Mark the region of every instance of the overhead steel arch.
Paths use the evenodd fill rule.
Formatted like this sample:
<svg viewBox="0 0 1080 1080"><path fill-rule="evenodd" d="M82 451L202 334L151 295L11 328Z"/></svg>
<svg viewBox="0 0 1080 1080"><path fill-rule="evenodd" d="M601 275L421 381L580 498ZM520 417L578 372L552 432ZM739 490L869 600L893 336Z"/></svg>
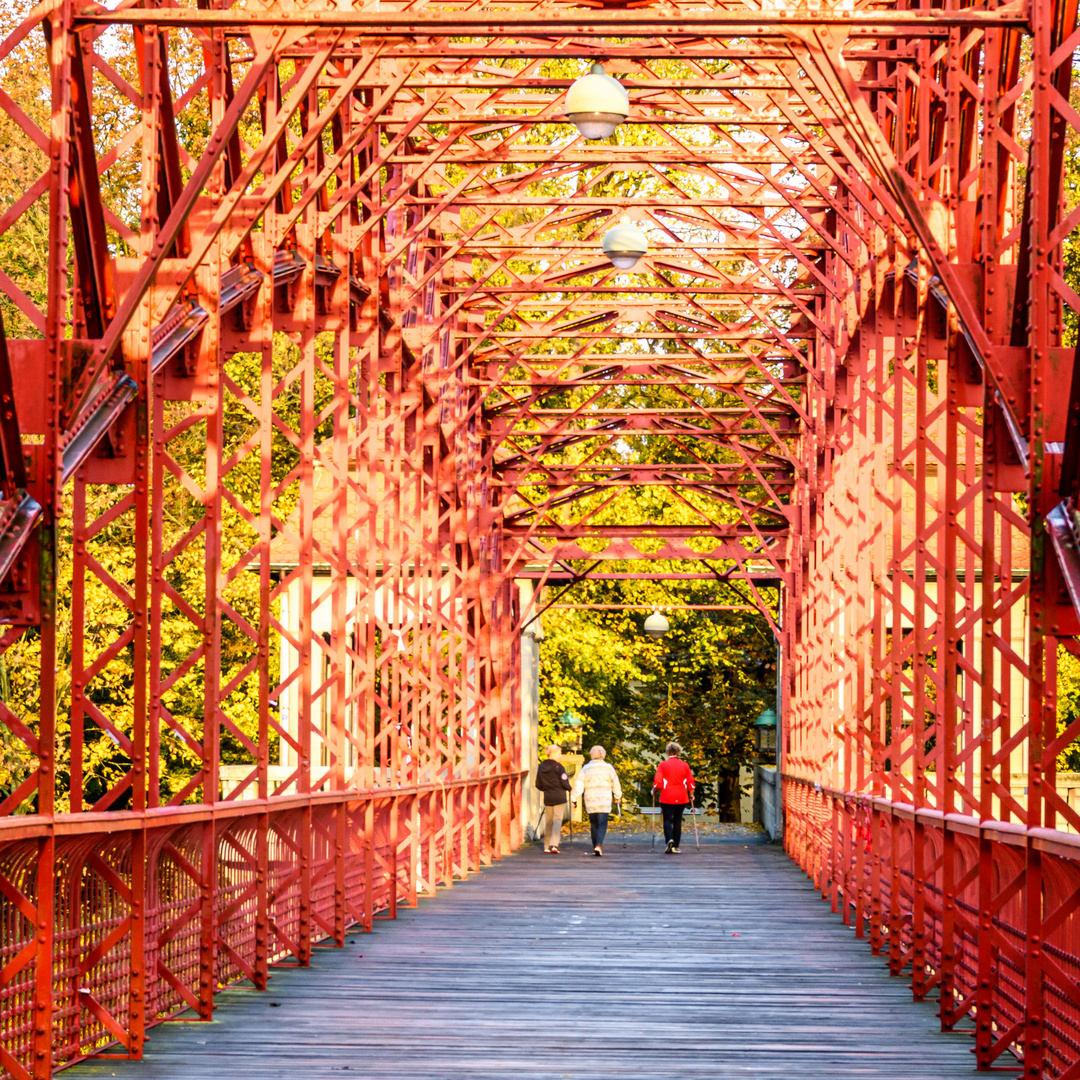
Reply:
<svg viewBox="0 0 1080 1080"><path fill-rule="evenodd" d="M0 391L3 794L0 798L0 1073L22 1080L101 1051L138 1056L148 1026L186 1007L209 1019L218 986L242 978L264 987L270 963L310 948L508 852L522 840L519 635L535 613L514 582L571 583L613 559L646 577L657 561L739 584L783 645L782 755L786 846L920 998L938 991L944 1028L972 1027L980 1067L1015 1053L1028 1077L1078 1077L1077 806L1056 780L1056 758L1080 733L1080 719L1057 720L1058 649L1077 652L1080 393L1076 351L1075 2L940 4L457 3L104 5L49 0L6 19L0 62L7 177L0 182ZM631 115L609 141L584 141L564 119L566 89L596 59L628 89ZM630 272L609 265L601 237L624 214L645 230L650 250ZM658 522L626 515L631 494L662 487L683 510Z"/></svg>

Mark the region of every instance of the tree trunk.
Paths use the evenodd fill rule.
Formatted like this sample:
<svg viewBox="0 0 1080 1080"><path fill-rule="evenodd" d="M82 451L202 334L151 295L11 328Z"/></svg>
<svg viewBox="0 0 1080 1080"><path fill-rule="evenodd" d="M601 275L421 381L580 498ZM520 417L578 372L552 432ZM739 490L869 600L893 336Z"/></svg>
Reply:
<svg viewBox="0 0 1080 1080"><path fill-rule="evenodd" d="M741 819L739 779L738 773L721 776L717 782L717 808L719 821L738 823Z"/></svg>

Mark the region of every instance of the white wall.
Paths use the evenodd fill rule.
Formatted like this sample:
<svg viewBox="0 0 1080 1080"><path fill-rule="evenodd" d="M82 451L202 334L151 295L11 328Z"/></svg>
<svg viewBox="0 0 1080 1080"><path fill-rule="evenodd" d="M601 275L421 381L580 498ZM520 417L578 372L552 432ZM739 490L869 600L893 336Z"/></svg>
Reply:
<svg viewBox="0 0 1080 1080"><path fill-rule="evenodd" d="M522 801L526 839L534 839L533 831L543 806L543 796L535 787L535 778L539 760L539 698L540 676L540 643L544 637L541 622L538 617L524 629L521 644L521 767L525 772ZM528 613L532 610L533 587L530 581L519 582L522 611Z"/></svg>

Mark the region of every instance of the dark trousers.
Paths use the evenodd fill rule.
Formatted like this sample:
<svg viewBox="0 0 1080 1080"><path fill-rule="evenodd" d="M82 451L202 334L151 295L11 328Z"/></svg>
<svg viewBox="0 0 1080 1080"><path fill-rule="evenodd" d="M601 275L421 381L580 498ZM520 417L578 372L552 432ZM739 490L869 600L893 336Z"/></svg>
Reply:
<svg viewBox="0 0 1080 1080"><path fill-rule="evenodd" d="M589 813L590 828L592 843L594 847L601 846L605 838L608 824L609 813Z"/></svg>
<svg viewBox="0 0 1080 1080"><path fill-rule="evenodd" d="M665 843L673 842L675 847L679 847L681 842L682 824L682 819L686 804L675 804L661 803Z"/></svg>

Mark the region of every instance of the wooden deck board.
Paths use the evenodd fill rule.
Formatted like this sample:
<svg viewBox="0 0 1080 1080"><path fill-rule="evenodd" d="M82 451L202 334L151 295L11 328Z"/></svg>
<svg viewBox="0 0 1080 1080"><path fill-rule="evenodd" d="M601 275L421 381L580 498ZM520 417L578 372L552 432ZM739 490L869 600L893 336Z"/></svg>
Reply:
<svg viewBox="0 0 1080 1080"><path fill-rule="evenodd" d="M527 1076L531 1080L677 1077L770 1080L947 1080L975 1075L970 1037L939 1034L934 1003L912 1004L907 978L894 979L815 894L810 883L779 849L769 845L709 844L695 852L691 840L680 858L651 853L646 844L610 844L603 860L570 851L558 858L524 850L364 935L351 935L344 950L319 949L310 969L276 968L267 994L236 988L222 993L213 1024L172 1024L152 1029L145 1060L86 1062L65 1074L72 1080L102 1076L136 1080L346 1080Z"/></svg>

